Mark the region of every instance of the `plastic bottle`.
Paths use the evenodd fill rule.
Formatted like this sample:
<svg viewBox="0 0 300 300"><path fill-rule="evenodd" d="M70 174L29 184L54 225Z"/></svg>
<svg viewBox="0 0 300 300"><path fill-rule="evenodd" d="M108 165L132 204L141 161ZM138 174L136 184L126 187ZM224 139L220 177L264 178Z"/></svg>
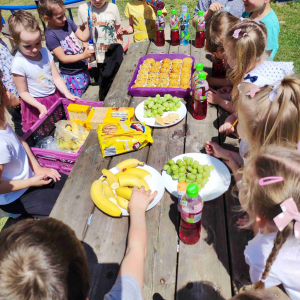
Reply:
<svg viewBox="0 0 300 300"><path fill-rule="evenodd" d="M219 60L215 55L212 55L212 77L221 78L225 78L226 76L226 68L225 70L223 62L220 58Z"/></svg>
<svg viewBox="0 0 300 300"><path fill-rule="evenodd" d="M170 43L172 46L176 46L180 45L179 30L179 19L176 14L177 12L175 9L171 11L170 23L171 35L171 43Z"/></svg>
<svg viewBox="0 0 300 300"><path fill-rule="evenodd" d="M193 91L194 97L193 113L193 117L198 120L201 120L206 118L207 112L207 93L209 88L208 83L206 80L206 72L202 72L198 74L198 80L195 82Z"/></svg>
<svg viewBox="0 0 300 300"><path fill-rule="evenodd" d="M180 16L180 45L188 45L189 43L189 15L187 11L187 5L182 5L182 12Z"/></svg>
<svg viewBox="0 0 300 300"><path fill-rule="evenodd" d="M181 241L186 244L191 245L195 244L199 241L200 237L201 229L201 219L203 207L203 202L199 194L199 187L195 184L190 184L187 188L186 195L181 199L180 204L180 209L181 217L179 231L179 236Z"/></svg>
<svg viewBox="0 0 300 300"><path fill-rule="evenodd" d="M95 54L93 54L88 60L89 65L91 68L95 68L97 67L97 63ZM91 38L89 41L88 49L91 50L95 50L94 46L93 41Z"/></svg>
<svg viewBox="0 0 300 300"><path fill-rule="evenodd" d="M178 210L180 213L180 202L182 198L186 193L186 191L188 184L185 182L179 182L177 186L178 202Z"/></svg>
<svg viewBox="0 0 300 300"><path fill-rule="evenodd" d="M155 9L159 10L163 10L164 6L165 8L165 3L161 0L147 0L145 1L149 4Z"/></svg>
<svg viewBox="0 0 300 300"><path fill-rule="evenodd" d="M192 76L192 100L191 104L193 108L194 102L194 87L195 83L198 79L198 74L203 71L203 64L199 63L197 64L196 65L196 69Z"/></svg>
<svg viewBox="0 0 300 300"><path fill-rule="evenodd" d="M155 22L156 30L156 46L164 46L165 44L165 37L164 32L165 24L164 17L161 10L160 10L158 11L157 12L157 17Z"/></svg>
<svg viewBox="0 0 300 300"><path fill-rule="evenodd" d="M205 20L203 15L203 11L198 11L198 16L196 20L196 30L195 47L198 48L202 48L204 47L205 37Z"/></svg>

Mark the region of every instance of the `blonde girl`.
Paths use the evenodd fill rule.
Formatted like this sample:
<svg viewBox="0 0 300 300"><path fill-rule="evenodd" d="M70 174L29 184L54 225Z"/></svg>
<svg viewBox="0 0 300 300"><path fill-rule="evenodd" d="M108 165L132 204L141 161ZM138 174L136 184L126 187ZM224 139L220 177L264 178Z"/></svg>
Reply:
<svg viewBox="0 0 300 300"><path fill-rule="evenodd" d="M281 144L292 145L296 150L300 137L300 77L297 75L291 75L275 83L275 85L267 85L261 88L255 87L248 92L248 86L245 82L241 86L240 98L237 103L237 110L239 117L237 131L241 139L239 153L227 150L223 148L216 143L208 141L205 148L208 154L224 160L233 172L236 177L236 182L241 179L238 173L239 167L243 165L249 154L249 150L254 150L269 144Z"/></svg>
<svg viewBox="0 0 300 300"><path fill-rule="evenodd" d="M13 79L21 99L21 108L23 131L28 131L37 120L47 113L48 109L63 95L69 99L75 101L78 97L72 95L68 90L63 80L60 76L55 65L52 54L47 49L42 47L42 42L41 31L38 22L33 15L26 11L20 10L12 14L8 20L10 33L13 40L18 46L18 50L13 61L12 68Z"/></svg>
<svg viewBox="0 0 300 300"><path fill-rule="evenodd" d="M255 285L255 289L263 289L282 284L291 299L300 299L300 288L299 284L300 272L300 177L300 155L297 150L293 150L279 146L274 145L270 145L257 152L253 152L245 166L243 173L242 183L239 194L239 200L244 210L249 214L250 222L256 223L259 229L255 234L254 239L249 242L244 253L246 261L250 268L250 276L251 280Z"/></svg>

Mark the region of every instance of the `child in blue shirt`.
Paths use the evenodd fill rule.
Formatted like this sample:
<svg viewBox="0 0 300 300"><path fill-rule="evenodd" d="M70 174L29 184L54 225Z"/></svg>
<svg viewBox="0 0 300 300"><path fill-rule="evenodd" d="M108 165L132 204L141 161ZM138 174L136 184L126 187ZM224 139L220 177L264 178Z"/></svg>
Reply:
<svg viewBox="0 0 300 300"><path fill-rule="evenodd" d="M273 10L270 5L270 0L244 0L245 11L242 16L244 18L250 18L250 20L263 22L267 29L267 42L266 51L269 55L269 60L273 61L277 51L279 47L278 40L280 29L278 18Z"/></svg>

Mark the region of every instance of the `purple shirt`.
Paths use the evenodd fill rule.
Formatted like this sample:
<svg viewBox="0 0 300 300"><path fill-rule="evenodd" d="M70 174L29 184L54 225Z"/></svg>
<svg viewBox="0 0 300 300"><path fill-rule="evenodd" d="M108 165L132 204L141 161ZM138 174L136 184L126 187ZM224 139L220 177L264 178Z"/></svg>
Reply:
<svg viewBox="0 0 300 300"><path fill-rule="evenodd" d="M78 28L76 24L68 18L67 19L64 26L60 29L55 30L47 28L45 33L46 45L50 52L51 51L56 48L61 46L63 50L66 55L74 55L82 53L83 51L82 47L75 33ZM73 75L81 73L87 70L87 59L81 61L69 64L65 64L59 61L59 68L62 74Z"/></svg>

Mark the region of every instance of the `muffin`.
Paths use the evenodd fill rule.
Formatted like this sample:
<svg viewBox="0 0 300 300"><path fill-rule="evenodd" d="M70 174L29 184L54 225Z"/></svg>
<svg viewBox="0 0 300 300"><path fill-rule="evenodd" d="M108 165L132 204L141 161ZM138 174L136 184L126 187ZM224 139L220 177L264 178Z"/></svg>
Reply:
<svg viewBox="0 0 300 300"><path fill-rule="evenodd" d="M140 65L140 69L150 69L151 67L151 65L147 64L143 63L145 64Z"/></svg>
<svg viewBox="0 0 300 300"><path fill-rule="evenodd" d="M169 84L169 86L167 87L172 88L179 88L179 85L177 84Z"/></svg>
<svg viewBox="0 0 300 300"><path fill-rule="evenodd" d="M176 79L171 79L169 85L175 85L179 86L179 81Z"/></svg>
<svg viewBox="0 0 300 300"><path fill-rule="evenodd" d="M154 72L158 73L160 71L160 67L154 66L153 66L150 68L150 72Z"/></svg>
<svg viewBox="0 0 300 300"><path fill-rule="evenodd" d="M162 73L169 73L170 69L171 68L164 68L162 67L160 71Z"/></svg>
<svg viewBox="0 0 300 300"><path fill-rule="evenodd" d="M152 58L149 58L145 60L144 63L150 64L156 61Z"/></svg>
<svg viewBox="0 0 300 300"><path fill-rule="evenodd" d="M132 87L132 88L143 87L143 85L141 84L134 84Z"/></svg>
<svg viewBox="0 0 300 300"><path fill-rule="evenodd" d="M185 62L184 64L183 62L182 68L187 68L191 69L192 68L192 64L190 63Z"/></svg>
<svg viewBox="0 0 300 300"><path fill-rule="evenodd" d="M181 64L172 64L172 68L181 68Z"/></svg>
<svg viewBox="0 0 300 300"><path fill-rule="evenodd" d="M180 73L180 69L178 68L172 68L171 73Z"/></svg>
<svg viewBox="0 0 300 300"><path fill-rule="evenodd" d="M181 71L182 74L186 73L191 74L191 69L187 68L182 68Z"/></svg>
<svg viewBox="0 0 300 300"><path fill-rule="evenodd" d="M156 73L149 73L148 78L149 79L157 79L158 78L158 74Z"/></svg>
<svg viewBox="0 0 300 300"><path fill-rule="evenodd" d="M168 79L169 78L169 74L165 73L160 73L158 76L158 78L163 79Z"/></svg>
<svg viewBox="0 0 300 300"><path fill-rule="evenodd" d="M173 59L172 62L172 64L180 64L183 62L179 59Z"/></svg>
<svg viewBox="0 0 300 300"><path fill-rule="evenodd" d="M158 79L148 79L147 81L147 85L151 84L156 86L158 83L159 82Z"/></svg>
<svg viewBox="0 0 300 300"><path fill-rule="evenodd" d="M161 84L168 85L169 84L169 80L167 79L160 79L158 84L163 83Z"/></svg>
<svg viewBox="0 0 300 300"><path fill-rule="evenodd" d="M169 75L170 79L179 79L179 74L177 73L172 73Z"/></svg>
<svg viewBox="0 0 300 300"><path fill-rule="evenodd" d="M171 64L165 63L163 63L161 67L163 68L163 67L167 68L171 68Z"/></svg>
<svg viewBox="0 0 300 300"><path fill-rule="evenodd" d="M190 79L185 78L181 78L180 83L181 85L184 84L190 85Z"/></svg>
<svg viewBox="0 0 300 300"><path fill-rule="evenodd" d="M149 76L146 74L138 74L137 77L139 79L147 78Z"/></svg>
<svg viewBox="0 0 300 300"><path fill-rule="evenodd" d="M147 80L145 79L147 78L144 78L140 79L136 79L135 82L137 84L145 84Z"/></svg>
<svg viewBox="0 0 300 300"><path fill-rule="evenodd" d="M167 80L167 83L161 82L161 81L157 84L156 88L157 87L165 88L168 87L169 83Z"/></svg>
<svg viewBox="0 0 300 300"><path fill-rule="evenodd" d="M148 74L149 72L149 70L147 69L140 69L138 73L141 74Z"/></svg>
<svg viewBox="0 0 300 300"><path fill-rule="evenodd" d="M193 61L193 59L189 57L187 57L183 59L183 62L186 63L192 63Z"/></svg>
<svg viewBox="0 0 300 300"><path fill-rule="evenodd" d="M189 80L191 76L190 73L185 73L181 74L181 79L184 78L188 78Z"/></svg>
<svg viewBox="0 0 300 300"><path fill-rule="evenodd" d="M151 63L151 66L155 67L153 66L160 67L161 67L161 62L157 61L155 61Z"/></svg>
<svg viewBox="0 0 300 300"><path fill-rule="evenodd" d="M150 83L148 84L147 84L143 87L151 87L149 88L153 87L156 87L156 85Z"/></svg>
<svg viewBox="0 0 300 300"><path fill-rule="evenodd" d="M179 88L184 89L190 89L191 88L190 85L182 84L180 84Z"/></svg>
<svg viewBox="0 0 300 300"><path fill-rule="evenodd" d="M166 58L162 61L164 65L166 63L171 64L171 60L169 58Z"/></svg>

